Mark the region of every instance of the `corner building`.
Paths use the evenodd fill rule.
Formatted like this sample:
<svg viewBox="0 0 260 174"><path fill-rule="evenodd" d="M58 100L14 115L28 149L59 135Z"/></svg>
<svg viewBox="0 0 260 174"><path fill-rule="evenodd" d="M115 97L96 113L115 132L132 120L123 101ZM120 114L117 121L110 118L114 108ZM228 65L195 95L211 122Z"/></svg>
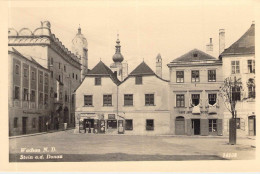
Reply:
<svg viewBox="0 0 260 174"><path fill-rule="evenodd" d="M9 28L8 33L8 44L9 48L13 48L26 57L31 57L41 66L49 71L48 101L48 115L48 119L43 121L39 119L36 123L46 125L46 122L50 129L62 129L66 127L74 127L75 121L75 103L73 94L74 90L78 87L81 81L81 60L77 56L67 49L51 31L51 25L49 21L42 21L41 26L33 30L27 28L23 28L17 32L14 28ZM14 108L12 108L17 106L9 105L9 119L13 118L12 113L16 116L23 117L24 112L21 110L14 113ZM10 129L11 135L22 134L22 132L15 132L11 126ZM29 106L32 101L30 99L32 94L29 91ZM29 111L37 115L38 111ZM38 132L45 131L42 129L37 129ZM25 95L21 89L21 96ZM38 98L40 94L36 93L36 98ZM35 76L39 76L38 71ZM22 102L21 97L18 101ZM13 122L13 120L9 120L9 122ZM31 123L27 120L28 121L27 125ZM9 98L10 100L14 99Z"/></svg>
<svg viewBox="0 0 260 174"><path fill-rule="evenodd" d="M222 62L219 60L197 49L194 49L170 62L168 65L170 73L170 81L169 85L170 89L170 94L171 122L172 134L181 135L222 135L226 132L223 123L223 105L218 96L219 88L223 82L222 71Z"/></svg>

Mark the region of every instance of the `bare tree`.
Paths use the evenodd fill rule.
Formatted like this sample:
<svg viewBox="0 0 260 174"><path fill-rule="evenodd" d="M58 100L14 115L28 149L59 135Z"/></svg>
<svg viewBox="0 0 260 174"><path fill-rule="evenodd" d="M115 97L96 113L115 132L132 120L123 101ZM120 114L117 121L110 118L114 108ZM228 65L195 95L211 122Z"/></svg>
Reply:
<svg viewBox="0 0 260 174"><path fill-rule="evenodd" d="M229 144L236 144L236 105L238 101L242 100L242 96L241 94L243 90L243 88L242 83L240 78L232 77L227 77L224 81L223 85L220 88L220 92L219 94L223 99L225 106L230 113L231 113L232 117L229 121Z"/></svg>

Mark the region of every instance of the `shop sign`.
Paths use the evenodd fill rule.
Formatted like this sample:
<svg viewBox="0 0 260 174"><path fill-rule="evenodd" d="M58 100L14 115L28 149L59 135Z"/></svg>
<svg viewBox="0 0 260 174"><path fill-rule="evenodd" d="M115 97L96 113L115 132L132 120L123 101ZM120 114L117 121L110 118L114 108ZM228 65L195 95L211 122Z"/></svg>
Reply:
<svg viewBox="0 0 260 174"><path fill-rule="evenodd" d="M115 119L115 114L108 114L108 119Z"/></svg>

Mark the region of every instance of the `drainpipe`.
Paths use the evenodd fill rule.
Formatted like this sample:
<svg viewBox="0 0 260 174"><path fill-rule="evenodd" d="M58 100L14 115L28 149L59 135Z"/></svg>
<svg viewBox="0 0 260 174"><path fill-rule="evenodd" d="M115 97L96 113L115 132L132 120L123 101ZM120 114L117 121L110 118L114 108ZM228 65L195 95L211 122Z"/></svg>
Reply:
<svg viewBox="0 0 260 174"><path fill-rule="evenodd" d="M117 115L118 117L118 89L119 91L118 86L117 84L117 110L116 108Z"/></svg>

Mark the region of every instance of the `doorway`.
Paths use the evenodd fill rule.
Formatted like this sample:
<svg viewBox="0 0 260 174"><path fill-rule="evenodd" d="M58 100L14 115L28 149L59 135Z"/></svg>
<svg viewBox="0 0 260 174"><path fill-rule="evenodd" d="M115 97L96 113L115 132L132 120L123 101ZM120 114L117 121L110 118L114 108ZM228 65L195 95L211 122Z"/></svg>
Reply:
<svg viewBox="0 0 260 174"><path fill-rule="evenodd" d="M178 116L177 118L176 116L175 125L175 134L178 135L184 135L185 133L185 120L183 116Z"/></svg>
<svg viewBox="0 0 260 174"><path fill-rule="evenodd" d="M83 127L85 131L86 134L87 130L90 134L91 132L91 128L94 128L94 119L84 119L83 126Z"/></svg>
<svg viewBox="0 0 260 174"><path fill-rule="evenodd" d="M25 134L27 133L27 117L22 117L22 133Z"/></svg>
<svg viewBox="0 0 260 174"><path fill-rule="evenodd" d="M192 131L193 135L200 135L200 119L192 119Z"/></svg>
<svg viewBox="0 0 260 174"><path fill-rule="evenodd" d="M256 127L255 116L249 116L248 119L248 124L249 136L255 136L256 134Z"/></svg>

